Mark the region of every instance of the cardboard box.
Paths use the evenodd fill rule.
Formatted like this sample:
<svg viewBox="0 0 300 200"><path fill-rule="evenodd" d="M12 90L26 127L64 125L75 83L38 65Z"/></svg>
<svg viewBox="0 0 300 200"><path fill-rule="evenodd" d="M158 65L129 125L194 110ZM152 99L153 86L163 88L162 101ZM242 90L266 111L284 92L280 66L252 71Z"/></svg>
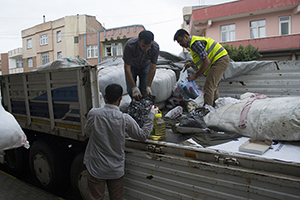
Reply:
<svg viewBox="0 0 300 200"><path fill-rule="evenodd" d="M239 147L239 151L250 153L258 154L261 155L263 154L270 148L272 144L272 140L260 138L252 138L250 139Z"/></svg>

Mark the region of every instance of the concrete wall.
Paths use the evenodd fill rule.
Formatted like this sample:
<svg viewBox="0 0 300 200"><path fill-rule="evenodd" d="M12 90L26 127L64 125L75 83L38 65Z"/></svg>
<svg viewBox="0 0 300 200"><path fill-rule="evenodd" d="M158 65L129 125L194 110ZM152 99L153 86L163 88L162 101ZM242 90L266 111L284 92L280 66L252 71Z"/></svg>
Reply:
<svg viewBox="0 0 300 200"><path fill-rule="evenodd" d="M1 57L1 70L3 75L6 74L10 73L9 72L9 68L8 57L8 53L3 53L0 55Z"/></svg>

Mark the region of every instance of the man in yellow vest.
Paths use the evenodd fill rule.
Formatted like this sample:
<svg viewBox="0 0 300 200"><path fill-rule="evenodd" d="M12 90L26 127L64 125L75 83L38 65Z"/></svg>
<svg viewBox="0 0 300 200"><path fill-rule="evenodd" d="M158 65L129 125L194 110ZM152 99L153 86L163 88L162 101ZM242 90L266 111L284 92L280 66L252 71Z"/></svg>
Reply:
<svg viewBox="0 0 300 200"><path fill-rule="evenodd" d="M189 50L194 61L184 64L185 70L190 67L195 65L198 67L198 71L194 74L189 76L187 79L190 81L196 80L201 74L205 74L206 78L204 85L204 104L213 106L215 100L219 98L218 87L224 73L229 66L230 59L226 50L219 43L214 40L210 38L197 36L190 36L188 32L183 29L179 29L174 36L174 41L178 41L179 45Z"/></svg>

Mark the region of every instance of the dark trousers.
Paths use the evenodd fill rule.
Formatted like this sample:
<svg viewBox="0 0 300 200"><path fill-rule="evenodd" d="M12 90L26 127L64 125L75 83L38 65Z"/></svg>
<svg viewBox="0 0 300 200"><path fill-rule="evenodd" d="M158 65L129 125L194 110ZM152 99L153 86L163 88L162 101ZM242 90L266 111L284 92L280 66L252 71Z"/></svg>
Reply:
<svg viewBox="0 0 300 200"><path fill-rule="evenodd" d="M110 199L111 200L123 200L123 184L124 176L118 179L98 179L94 177L88 173L88 189L90 200L100 200L104 199L105 191L105 184L107 184L108 191Z"/></svg>

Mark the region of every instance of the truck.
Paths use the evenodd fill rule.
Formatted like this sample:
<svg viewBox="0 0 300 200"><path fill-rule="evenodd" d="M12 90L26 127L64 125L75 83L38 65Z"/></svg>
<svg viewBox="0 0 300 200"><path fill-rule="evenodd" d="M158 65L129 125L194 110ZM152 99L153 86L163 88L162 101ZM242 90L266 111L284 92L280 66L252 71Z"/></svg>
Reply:
<svg viewBox="0 0 300 200"><path fill-rule="evenodd" d="M3 163L15 172L21 173L27 165L37 184L48 191L58 191L65 190L65 185L70 185L77 190L82 199L87 199L87 172L83 162L84 151L88 140L88 135L83 131L88 111L94 107L100 107L99 88L97 73L97 66L87 66L48 70L5 75L0 76L2 99L3 107L14 116L26 134L30 145L30 149L20 148L14 149L3 152ZM250 154L229 151L222 149L206 148L186 144L185 141L190 138L189 134L175 133L168 127L166 139L159 141L147 140L143 142L128 138L126 142L126 155L124 189L124 199L285 199L300 199L300 161L287 161L278 159L262 157ZM273 97L299 95L300 62L294 61L272 61L265 67L259 67L245 74L225 79L220 84L219 88L221 96L237 97L245 92L254 92L263 93ZM198 88L203 87L203 78L196 81ZM300 142L294 142L297 146Z"/></svg>

